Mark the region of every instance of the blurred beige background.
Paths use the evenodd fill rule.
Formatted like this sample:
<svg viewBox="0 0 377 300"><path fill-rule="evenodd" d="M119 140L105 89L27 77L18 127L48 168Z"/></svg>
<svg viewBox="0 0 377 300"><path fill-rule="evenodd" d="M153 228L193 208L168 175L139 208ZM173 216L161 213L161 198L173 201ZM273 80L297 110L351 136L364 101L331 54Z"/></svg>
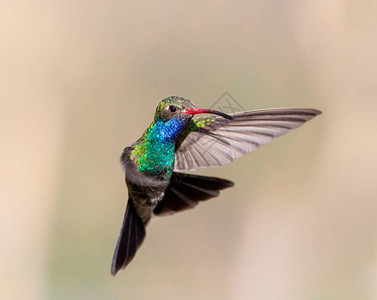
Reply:
<svg viewBox="0 0 377 300"><path fill-rule="evenodd" d="M5 1L0 8L0 152L1 208L0 287L2 299L303 299L323 300L344 299L377 299L377 188L376 184L377 148L376 136L377 82L377 2L372 0L350 1L276 1L264 0L219 2L69 1ZM325 113L297 130L222 168L203 170L202 174L224 177L235 181L236 187L223 192L219 198L203 203L194 210L170 217L156 219L149 225L146 241L129 267L114 277L110 276L110 264L127 197L119 157L124 147L136 140L150 123L159 100L169 95L181 95L204 107L210 107L227 90L246 109L286 106L315 107Z"/></svg>

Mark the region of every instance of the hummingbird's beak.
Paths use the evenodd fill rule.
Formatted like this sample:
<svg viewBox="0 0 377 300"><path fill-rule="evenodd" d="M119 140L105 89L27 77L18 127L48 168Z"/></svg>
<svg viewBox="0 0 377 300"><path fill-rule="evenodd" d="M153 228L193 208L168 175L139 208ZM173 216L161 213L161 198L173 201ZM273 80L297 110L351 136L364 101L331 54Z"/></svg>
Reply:
<svg viewBox="0 0 377 300"><path fill-rule="evenodd" d="M209 109L205 109L193 107L192 108L188 108L183 110L182 113L187 114L192 114L192 115L205 113L209 114L213 114L218 115L227 119L232 120L233 118L233 117L229 115L219 111Z"/></svg>

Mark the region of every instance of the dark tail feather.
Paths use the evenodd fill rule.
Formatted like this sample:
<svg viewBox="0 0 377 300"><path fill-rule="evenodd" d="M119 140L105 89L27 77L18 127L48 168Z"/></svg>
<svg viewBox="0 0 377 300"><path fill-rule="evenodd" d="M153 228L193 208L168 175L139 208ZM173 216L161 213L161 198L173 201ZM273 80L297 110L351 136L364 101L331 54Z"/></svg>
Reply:
<svg viewBox="0 0 377 300"><path fill-rule="evenodd" d="M234 186L233 182L220 178L204 176L193 175L181 173L173 172L171 179L170 184L166 190L163 198L156 207L153 212L156 215L172 214L176 212L181 211L195 207L199 201L203 201L218 196L220 190Z"/></svg>
<svg viewBox="0 0 377 300"><path fill-rule="evenodd" d="M134 207L131 198L129 198L127 205L123 222L120 233L114 253L111 269L111 274L114 275L122 268L125 268L131 261L135 255L136 252L142 243L145 237L145 227L141 218L137 215Z"/></svg>

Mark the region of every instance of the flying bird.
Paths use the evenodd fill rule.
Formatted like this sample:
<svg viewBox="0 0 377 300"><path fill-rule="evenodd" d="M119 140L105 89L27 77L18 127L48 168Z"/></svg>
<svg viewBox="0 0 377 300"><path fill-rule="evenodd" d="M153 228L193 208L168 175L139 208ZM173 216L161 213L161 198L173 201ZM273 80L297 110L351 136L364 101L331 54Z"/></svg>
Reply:
<svg viewBox="0 0 377 300"><path fill-rule="evenodd" d="M158 104L153 121L140 138L129 147L125 148L121 156L121 162L125 171L125 180L128 190L128 201L120 233L117 242L112 262L111 271L112 276L130 263L144 239L146 234L145 228L153 216L161 216L174 213L195 207L200 202L218 196L220 190L234 186L233 182L220 178L187 174L181 172L198 170L199 168L214 167L229 163L245 154L302 125L322 112L315 109L299 108L276 108L250 111L228 114L216 110L198 108L191 101L175 95L164 99ZM208 114L199 118L192 118L197 114Z"/></svg>

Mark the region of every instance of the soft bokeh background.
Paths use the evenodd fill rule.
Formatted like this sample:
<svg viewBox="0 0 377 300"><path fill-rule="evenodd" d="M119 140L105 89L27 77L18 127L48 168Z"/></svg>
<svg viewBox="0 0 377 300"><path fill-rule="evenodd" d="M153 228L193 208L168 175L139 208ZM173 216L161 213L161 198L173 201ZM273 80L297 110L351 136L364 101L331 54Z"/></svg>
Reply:
<svg viewBox="0 0 377 300"><path fill-rule="evenodd" d="M278 1L264 0L216 2L167 1L163 2L129 1L5 1L0 8L0 152L1 208L0 287L2 299L311 299L377 299L377 144L376 139L377 79L377 2L372 0L350 1ZM223 192L219 198L203 203L194 210L170 217L155 219L149 226L146 240L132 263L115 277L110 276L110 265L127 198L119 157L123 148L136 140L151 121L158 100L170 95L181 95L204 107L210 107L226 90L246 109L286 106L315 107L325 113L297 130L223 168L204 170L199 173L229 178L237 183L234 188Z"/></svg>

